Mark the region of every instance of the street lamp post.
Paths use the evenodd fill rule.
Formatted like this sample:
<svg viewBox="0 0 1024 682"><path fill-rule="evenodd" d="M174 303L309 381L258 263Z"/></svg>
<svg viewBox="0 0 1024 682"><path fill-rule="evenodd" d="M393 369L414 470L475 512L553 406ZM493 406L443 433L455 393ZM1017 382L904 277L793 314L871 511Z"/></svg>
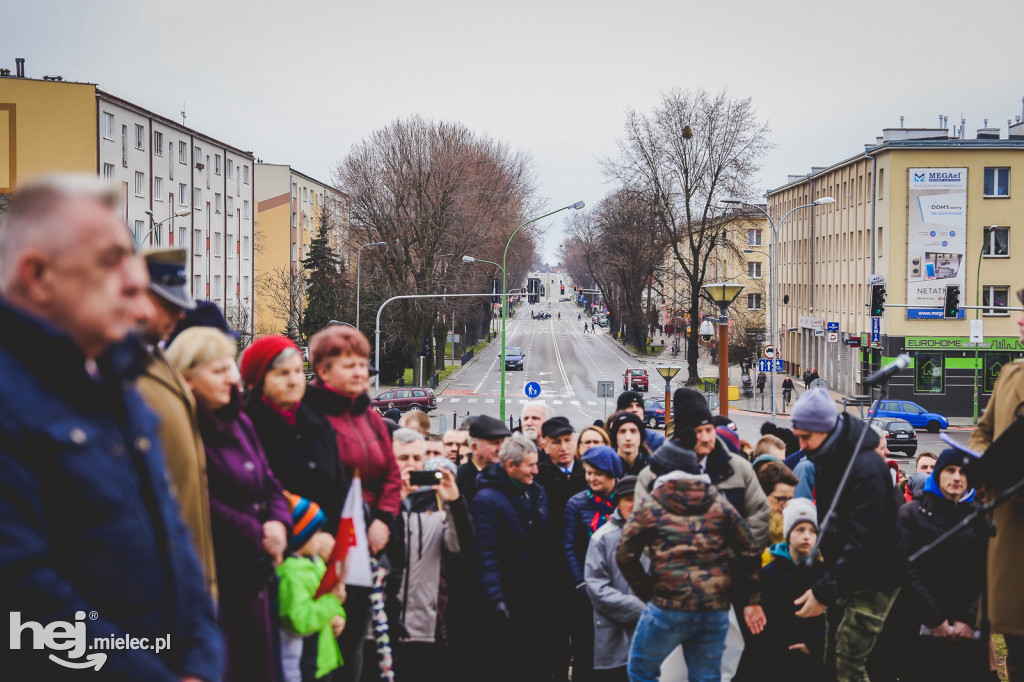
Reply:
<svg viewBox="0 0 1024 682"><path fill-rule="evenodd" d="M506 328L508 311L507 288L507 277L506 273L507 263L507 253L512 240L517 233L525 226L562 211L570 209L581 210L586 204L581 200L527 221L518 226L509 237L504 250L501 268L503 273L502 280L502 306L500 379L501 383L500 394L500 417L503 422L505 418L506 395L505 372Z"/></svg>
<svg viewBox="0 0 1024 682"><path fill-rule="evenodd" d="M980 391L978 375L979 351L980 345L975 345L974 372L973 413L973 424L977 425L979 420L979 409ZM979 319L980 313L980 271L983 258L988 241L991 237L986 239L983 231L983 243L978 258L978 264L976 276L976 298L975 319ZM994 225L990 227L990 236L998 226ZM982 340L979 344L985 342L982 336Z"/></svg>
<svg viewBox="0 0 1024 682"><path fill-rule="evenodd" d="M501 270L504 278L505 270L499 263L483 259L476 258L468 255L463 255L463 262L468 263L477 263L475 262L485 263L493 265ZM493 339L493 324L489 324L489 334L491 334L491 339ZM492 299L490 311L493 319L493 301Z"/></svg>
<svg viewBox="0 0 1024 682"><path fill-rule="evenodd" d="M356 313L356 329L359 329L360 313L360 277L361 255L362 249L372 246L387 246L386 242L381 241L379 242L374 242L358 247L357 252L357 290Z"/></svg>
<svg viewBox="0 0 1024 682"><path fill-rule="evenodd" d="M719 306L721 314L718 320L719 364L719 414L727 417L729 404L728 397L729 390L728 371L728 320L727 309L744 288L741 284L730 282L721 282L719 283L707 284L702 287L715 303Z"/></svg>
<svg viewBox="0 0 1024 682"><path fill-rule="evenodd" d="M150 217L151 226L144 237L138 242L138 247L140 248L145 245L147 239L151 237L158 228L166 222L177 217L185 217L190 215L190 211L184 211L179 213L175 213L168 217L160 221L155 221L155 217L152 210L146 210L144 213Z"/></svg>
<svg viewBox="0 0 1024 682"><path fill-rule="evenodd" d="M834 203L835 199L829 196L819 198L808 204L797 206L786 213L777 225L767 210L756 204L752 204L738 199L726 199L721 202L725 204L740 205L755 209L763 214L768 220L773 233L771 253L769 257L769 263L772 274L772 313L770 333L772 347L775 349L775 358L779 356L777 333L779 309L777 260L777 250L780 231L789 215L798 210L815 206ZM774 357L773 362L772 372L770 372L770 392L771 422L775 422L777 417Z"/></svg>

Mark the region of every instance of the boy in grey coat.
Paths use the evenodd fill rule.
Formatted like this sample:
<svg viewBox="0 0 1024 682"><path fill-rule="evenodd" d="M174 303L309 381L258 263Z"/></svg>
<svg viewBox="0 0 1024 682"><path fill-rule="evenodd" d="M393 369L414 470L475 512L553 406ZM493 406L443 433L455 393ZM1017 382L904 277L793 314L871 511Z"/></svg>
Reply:
<svg viewBox="0 0 1024 682"><path fill-rule="evenodd" d="M637 480L635 476L626 476L617 483L613 493L617 508L611 517L591 537L585 561L584 576L587 592L594 608L594 682L626 682L628 677L626 668L633 632L646 604L635 595L617 565L615 555L623 527L632 515L634 503L634 492ZM646 570L649 560L644 556L640 559Z"/></svg>

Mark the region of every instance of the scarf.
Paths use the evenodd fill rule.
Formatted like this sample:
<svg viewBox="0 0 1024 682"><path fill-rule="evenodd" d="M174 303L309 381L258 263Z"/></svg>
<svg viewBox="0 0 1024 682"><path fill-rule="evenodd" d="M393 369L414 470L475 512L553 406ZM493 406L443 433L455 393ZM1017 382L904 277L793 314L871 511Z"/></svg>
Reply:
<svg viewBox="0 0 1024 682"><path fill-rule="evenodd" d="M586 492L591 501L600 508L594 513L589 523L590 531L591 535L607 521L615 509L610 497L606 497L594 492L593 490L588 489Z"/></svg>
<svg viewBox="0 0 1024 682"><path fill-rule="evenodd" d="M299 407L298 403L293 410L286 410L275 405L265 396L261 396L262 402L271 410L281 416L284 421L293 427L296 422L296 415Z"/></svg>

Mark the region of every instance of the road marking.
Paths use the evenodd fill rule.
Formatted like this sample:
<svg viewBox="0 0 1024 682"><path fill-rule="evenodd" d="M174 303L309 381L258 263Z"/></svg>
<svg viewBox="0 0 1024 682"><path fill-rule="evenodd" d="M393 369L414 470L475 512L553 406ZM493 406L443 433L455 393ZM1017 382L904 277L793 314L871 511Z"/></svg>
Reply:
<svg viewBox="0 0 1024 682"><path fill-rule="evenodd" d="M595 401L588 401L590 400L586 401L588 406L595 406L599 404Z"/></svg>
<svg viewBox="0 0 1024 682"><path fill-rule="evenodd" d="M554 400L551 402L555 405L562 405L564 401L560 400Z"/></svg>
<svg viewBox="0 0 1024 682"><path fill-rule="evenodd" d="M484 402L486 404L493 404L495 401L495 399L491 398L487 398L489 399L485 399Z"/></svg>
<svg viewBox="0 0 1024 682"><path fill-rule="evenodd" d="M569 402L571 403L570 404L574 406L580 406L581 402L577 400L573 400Z"/></svg>
<svg viewBox="0 0 1024 682"><path fill-rule="evenodd" d="M451 397L450 402L455 403L455 402L459 402L462 400L459 398L452 398Z"/></svg>
<svg viewBox="0 0 1024 682"><path fill-rule="evenodd" d="M477 403L479 399L475 398L470 398L466 400L469 403Z"/></svg>

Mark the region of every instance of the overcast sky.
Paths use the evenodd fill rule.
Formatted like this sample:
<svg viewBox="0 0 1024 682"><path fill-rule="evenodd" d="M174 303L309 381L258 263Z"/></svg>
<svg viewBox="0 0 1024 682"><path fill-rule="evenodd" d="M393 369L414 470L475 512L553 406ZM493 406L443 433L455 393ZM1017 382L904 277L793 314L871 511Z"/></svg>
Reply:
<svg viewBox="0 0 1024 682"><path fill-rule="evenodd" d="M0 0L0 66L14 68L14 57L26 57L29 77L60 74L66 79L93 82L113 94L178 121L184 103L188 125L275 163L286 163L324 181L353 144L398 117L413 115L456 120L532 155L539 191L550 210L581 199L594 206L609 190L597 160L614 153L627 107L648 111L668 88L728 90L735 97L751 97L776 146L764 161L758 191L784 184L787 176L856 155L886 127L898 127L901 114L907 127L937 127L940 113L954 122L965 116L970 138L985 118L1005 132L1007 119L1021 114L1024 78L1019 36L1024 3L919 2L866 0L842 3L738 0L732 2L520 0L500 3L463 0L330 2L87 0ZM551 221L543 254L551 262L562 236L562 220Z"/></svg>

